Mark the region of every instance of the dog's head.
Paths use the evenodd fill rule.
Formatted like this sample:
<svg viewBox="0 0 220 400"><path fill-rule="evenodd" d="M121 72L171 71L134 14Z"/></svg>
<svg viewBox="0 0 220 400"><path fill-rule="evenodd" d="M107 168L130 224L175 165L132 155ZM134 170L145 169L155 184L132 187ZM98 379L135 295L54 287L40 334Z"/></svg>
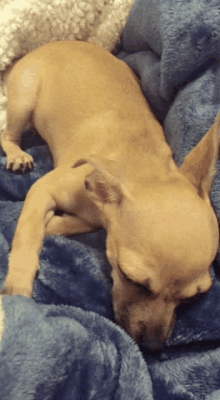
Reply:
<svg viewBox="0 0 220 400"><path fill-rule="evenodd" d="M89 162L94 166L93 172L86 177L85 185L89 195L102 213L107 232L107 256L112 266L113 290L113 302L116 321L129 332L136 341L153 349L160 349L172 333L176 318L175 309L183 302L189 301L206 292L211 288L212 284L210 273L210 267L218 249L219 238L217 218L211 205L209 197L214 175L219 149L218 118L210 130L196 147L189 153L180 169L176 166L167 175L167 179L155 179L144 186L124 182L113 161L105 160L95 156L79 161L76 166Z"/></svg>

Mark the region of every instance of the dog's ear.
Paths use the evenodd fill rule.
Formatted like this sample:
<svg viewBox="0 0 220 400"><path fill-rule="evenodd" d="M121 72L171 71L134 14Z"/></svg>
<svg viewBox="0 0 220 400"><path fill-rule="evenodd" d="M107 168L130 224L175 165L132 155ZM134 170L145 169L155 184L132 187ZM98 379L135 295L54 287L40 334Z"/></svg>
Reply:
<svg viewBox="0 0 220 400"><path fill-rule="evenodd" d="M78 167L86 163L90 164L95 168L92 172L86 176L85 181L85 186L91 199L96 203L113 203L119 206L123 198L123 190L121 181L121 177L114 162L115 161L105 159L101 157L97 156L89 156L91 157L84 158L77 161L73 168Z"/></svg>
<svg viewBox="0 0 220 400"><path fill-rule="evenodd" d="M208 199L216 172L216 166L219 155L220 137L220 111L214 123L211 128L202 139L198 144L185 158L184 162L180 168L180 170L189 180L197 189L200 196L205 199Z"/></svg>

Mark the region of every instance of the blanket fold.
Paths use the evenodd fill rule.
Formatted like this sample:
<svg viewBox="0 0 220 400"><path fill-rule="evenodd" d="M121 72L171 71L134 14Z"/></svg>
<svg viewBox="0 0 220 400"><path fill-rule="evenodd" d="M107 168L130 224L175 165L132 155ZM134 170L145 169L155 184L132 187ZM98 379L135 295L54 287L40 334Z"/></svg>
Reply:
<svg viewBox="0 0 220 400"><path fill-rule="evenodd" d="M108 398L123 399L139 397L143 399L147 390L150 395L144 398L152 399L149 389L151 385L149 373L137 347L128 336L120 328L116 328L113 323L93 312L85 312L80 308L65 306L43 306L36 303L31 299L26 299L19 296L12 298L5 296L4 301L4 309L10 313L10 319L6 318L4 338L2 343L0 372L1 380L5 384L1 388L1 399L9 399L65 399L76 398L103 399ZM15 323L19 329L19 334L14 338L12 334ZM8 357L7 350L8 348L14 359L13 365ZM136 375L136 383L132 382ZM141 369L143 374L138 374ZM136 371L134 376L134 364ZM128 386L128 377L130 382Z"/></svg>

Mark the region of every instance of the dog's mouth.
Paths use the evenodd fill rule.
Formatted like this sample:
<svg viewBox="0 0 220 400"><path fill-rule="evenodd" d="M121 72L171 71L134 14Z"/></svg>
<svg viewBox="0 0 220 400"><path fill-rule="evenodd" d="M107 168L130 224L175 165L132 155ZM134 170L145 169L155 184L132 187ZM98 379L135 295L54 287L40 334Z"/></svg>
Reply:
<svg viewBox="0 0 220 400"><path fill-rule="evenodd" d="M173 309L171 313L166 313L164 309L159 315L157 319L153 309L151 313L144 314L144 306L141 311L140 307L133 306L133 303L128 304L128 302L124 303L119 301L116 297L117 292L113 292L113 306L114 310L115 322L129 334L139 346L145 347L153 351L161 350L169 338L172 334L175 325L176 319L176 314Z"/></svg>
<svg viewBox="0 0 220 400"><path fill-rule="evenodd" d="M171 336L173 332L176 320L176 316L174 313L169 325L160 325L149 328L150 327L142 323L142 327L144 326L141 333L139 337L139 345L149 348L149 349L154 351L161 350L165 344L166 342Z"/></svg>
<svg viewBox="0 0 220 400"><path fill-rule="evenodd" d="M137 330L133 331L132 330L129 324L129 318L128 313L124 309L122 314L120 311L120 315L115 315L115 322L127 332L135 341L139 346L143 346L155 351L157 350L161 350L166 340L167 339L160 339L160 338L155 336L155 337L151 339L146 333L146 327L144 323L143 322L139 322ZM160 334L158 331L158 336L160 336Z"/></svg>
<svg viewBox="0 0 220 400"><path fill-rule="evenodd" d="M115 310L114 311L115 319L115 323L121 327L126 331L129 333L129 317L128 313L125 308L122 310L121 308L120 313Z"/></svg>
<svg viewBox="0 0 220 400"><path fill-rule="evenodd" d="M131 326L129 322L129 315L126 309L119 315L115 316L115 322L123 328L135 341L139 346L147 347L149 349L153 351L157 351L161 350L171 335L173 331L173 324L167 331L160 327L150 330L145 323L141 321L137 323L135 329L132 330Z"/></svg>

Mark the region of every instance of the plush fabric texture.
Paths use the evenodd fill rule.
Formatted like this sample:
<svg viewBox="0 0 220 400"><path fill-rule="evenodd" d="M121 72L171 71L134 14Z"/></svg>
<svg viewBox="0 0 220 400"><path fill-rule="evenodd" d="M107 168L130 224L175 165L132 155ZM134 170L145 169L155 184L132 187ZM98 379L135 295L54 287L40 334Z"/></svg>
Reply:
<svg viewBox="0 0 220 400"><path fill-rule="evenodd" d="M107 50L112 51L117 43L124 27L129 13L136 0L27 0L0 0L0 82L6 68L11 64L13 60L21 57L36 48L51 41L64 40L81 40L90 42L99 45ZM6 120L6 106L7 100L4 94L2 85L0 85L0 127L3 128Z"/></svg>
<svg viewBox="0 0 220 400"><path fill-rule="evenodd" d="M115 324L111 302L111 289L110 268L105 255L105 233L101 230L93 233L65 238L52 236L46 237L40 258L41 270L35 282L33 299L27 299L19 296L2 298L2 310L0 316L0 333L4 330L0 346L0 400L68 400L72 399L117 400L220 400L220 297L219 264L218 256L212 267L213 288L196 302L181 306L178 310L178 320L172 337L160 352L152 352L135 344L128 334ZM124 59L140 75L144 92L157 116L164 123L167 139L173 148L176 161L181 164L188 151L193 148L210 127L220 108L219 86L220 82L219 56L220 38L220 0L203 0L187 2L183 0L137 0L124 30L118 57ZM7 269L7 260L15 228L25 196L31 184L52 168L52 160L47 145L28 132L22 144L35 159L34 170L23 174L6 171L4 153L0 154L0 280L2 288ZM220 217L220 179L218 173L212 192L212 198L218 217Z"/></svg>

